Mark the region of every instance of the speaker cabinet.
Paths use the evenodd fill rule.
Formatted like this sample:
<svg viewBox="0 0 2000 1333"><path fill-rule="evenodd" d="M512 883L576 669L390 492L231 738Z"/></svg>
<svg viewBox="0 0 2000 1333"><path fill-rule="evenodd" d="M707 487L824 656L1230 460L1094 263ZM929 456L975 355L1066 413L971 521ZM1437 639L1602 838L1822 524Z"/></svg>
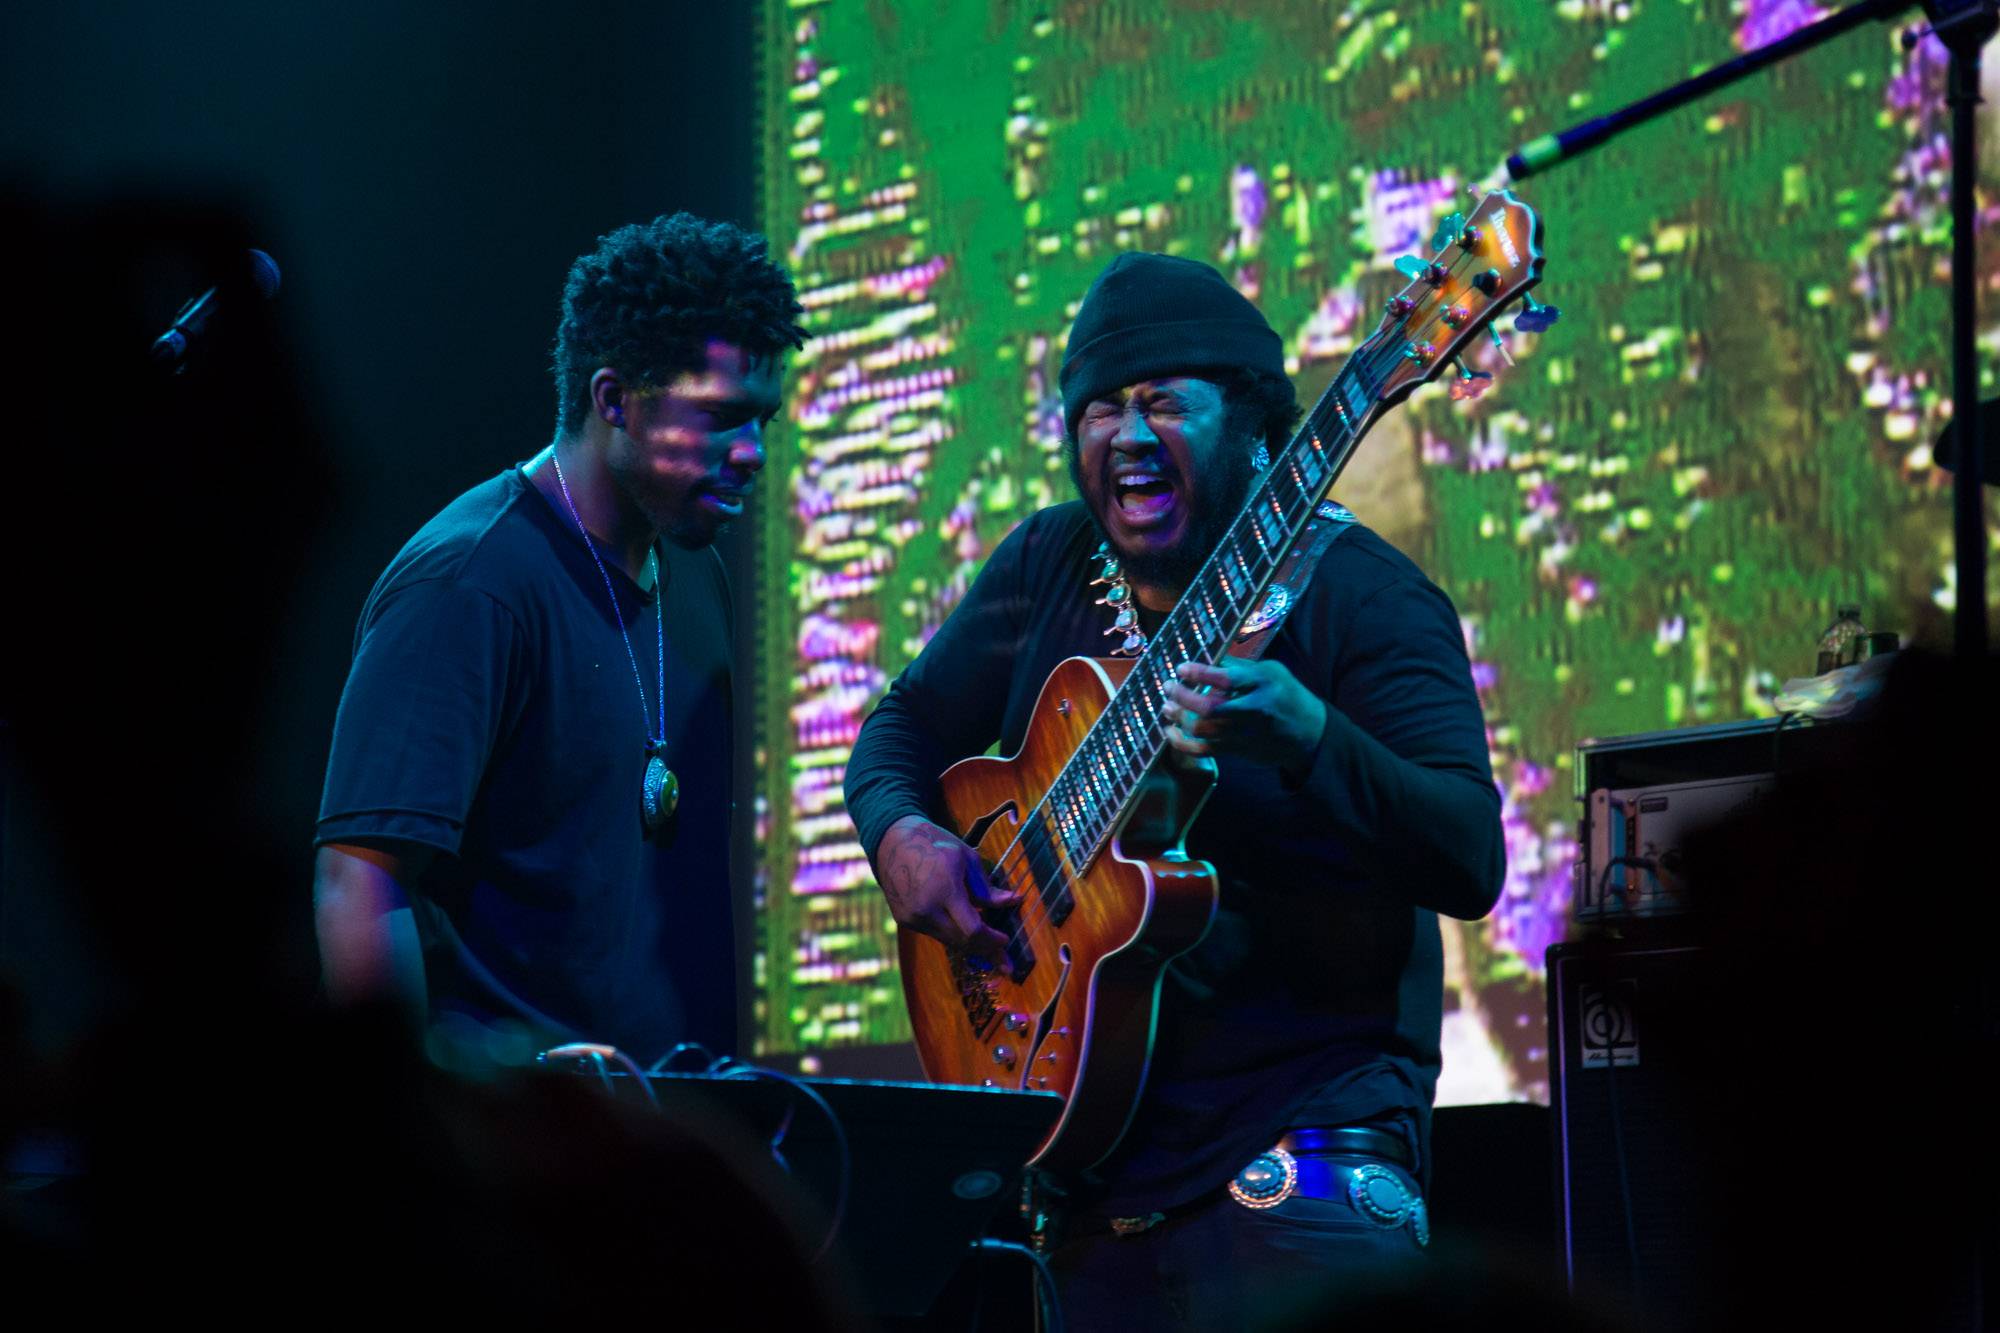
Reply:
<svg viewBox="0 0 2000 1333"><path fill-rule="evenodd" d="M1688 1326L1702 1305L1714 1269L1699 1232L1708 1206L1706 1131L1725 1089L1715 1088L1715 1064L1705 1053L1712 962L1707 950L1687 945L1616 946L1562 943L1549 950L1547 972L1556 1150L1557 1221L1564 1277L1575 1294L1635 1309L1665 1327Z"/></svg>

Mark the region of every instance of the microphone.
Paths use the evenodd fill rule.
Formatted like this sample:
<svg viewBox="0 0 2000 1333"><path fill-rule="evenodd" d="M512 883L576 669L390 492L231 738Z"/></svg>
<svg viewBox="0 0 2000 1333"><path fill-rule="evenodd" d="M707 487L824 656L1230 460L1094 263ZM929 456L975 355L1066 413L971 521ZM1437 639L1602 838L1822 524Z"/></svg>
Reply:
<svg viewBox="0 0 2000 1333"><path fill-rule="evenodd" d="M220 287L212 287L184 304L168 329L151 345L151 356L157 364L174 367L176 373L185 369L184 359L193 341L201 336L221 302ZM281 278L279 267L268 253L254 248L247 251L249 273L257 291L266 300L274 298L280 286Z"/></svg>

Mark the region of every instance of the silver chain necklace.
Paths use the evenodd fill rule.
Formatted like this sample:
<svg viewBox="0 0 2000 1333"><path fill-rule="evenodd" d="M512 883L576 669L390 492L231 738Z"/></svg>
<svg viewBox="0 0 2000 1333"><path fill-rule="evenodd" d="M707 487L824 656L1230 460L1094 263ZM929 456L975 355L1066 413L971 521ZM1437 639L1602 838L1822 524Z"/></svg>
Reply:
<svg viewBox="0 0 2000 1333"><path fill-rule="evenodd" d="M649 838L658 832L676 812L679 792L679 780L666 763L664 668L663 595L656 551L648 554L653 568L658 672L659 727L656 733L635 652L619 609L617 597L606 568L568 490L556 447L551 446L551 458L563 497L605 585L615 620L619 626L640 698L647 739L645 747L646 764L642 787L641 815L645 833Z"/></svg>

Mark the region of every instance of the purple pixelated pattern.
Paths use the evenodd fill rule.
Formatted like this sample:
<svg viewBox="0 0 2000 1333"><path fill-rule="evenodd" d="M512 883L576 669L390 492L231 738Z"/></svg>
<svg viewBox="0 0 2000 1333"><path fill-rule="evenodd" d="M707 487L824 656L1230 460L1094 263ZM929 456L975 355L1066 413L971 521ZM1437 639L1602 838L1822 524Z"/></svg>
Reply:
<svg viewBox="0 0 2000 1333"><path fill-rule="evenodd" d="M1553 784L1556 775L1549 767L1513 754L1497 744L1490 724L1487 730L1488 745L1501 797L1501 817L1507 865L1502 892L1488 923L1489 938L1498 947L1519 957L1533 976L1543 972L1547 947L1565 938L1572 899L1572 885L1578 845L1571 828L1560 820L1537 827L1528 807ZM1501 675L1497 664L1478 658L1476 629L1468 623L1462 623L1474 684L1484 709L1493 710L1492 694Z"/></svg>
<svg viewBox="0 0 2000 1333"><path fill-rule="evenodd" d="M1824 17L1827 11L1804 0L1749 0L1745 16L1735 35L1735 41L1739 51L1752 51L1780 40Z"/></svg>
<svg viewBox="0 0 2000 1333"><path fill-rule="evenodd" d="M1371 179L1366 220L1369 246L1379 261L1391 263L1402 254L1426 251L1440 206L1450 203L1459 192L1459 181L1450 176L1405 183L1398 171L1377 171Z"/></svg>

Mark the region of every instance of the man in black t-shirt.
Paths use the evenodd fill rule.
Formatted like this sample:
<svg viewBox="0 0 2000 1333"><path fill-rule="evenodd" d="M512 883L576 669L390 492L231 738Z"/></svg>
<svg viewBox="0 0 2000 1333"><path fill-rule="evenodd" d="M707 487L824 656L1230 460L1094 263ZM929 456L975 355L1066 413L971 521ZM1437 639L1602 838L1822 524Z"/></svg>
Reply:
<svg viewBox="0 0 2000 1333"><path fill-rule="evenodd" d="M1187 838L1187 852L1218 867L1221 904L1208 935L1165 974L1147 1086L1121 1146L1091 1171L1056 1183L1067 1195L1053 1259L1071 1328L1262 1327L1350 1274L1417 1254L1429 1237L1421 1191L1440 1052L1442 952L1437 913L1477 919L1496 902L1505 869L1498 797L1457 617L1449 601L1407 558L1355 523L1330 547L1263 658L1181 667L1170 744L1218 760L1219 782ZM981 907L1009 899L988 886L975 853L934 821L939 771L988 747L1017 752L1042 683L1056 663L1154 632L1247 500L1253 480L1299 416L1278 338L1254 307L1205 264L1135 253L1113 261L1088 292L1072 330L1061 373L1071 471L1082 499L1034 514L998 547L961 602L865 723L846 772L849 806L896 920L956 948L994 956L1005 942ZM1121 582L1105 586L1107 558Z"/></svg>
<svg viewBox="0 0 2000 1333"><path fill-rule="evenodd" d="M391 563L367 599L337 720L317 831L315 910L329 991L341 1001L395 993L424 1014L433 1053L454 1063L515 1062L560 1041L603 1040L647 1061L688 1040L720 1052L734 1046L735 985L727 866L732 809L729 591L711 542L742 509L765 458L761 433L779 406L779 357L803 341L795 290L759 235L681 214L613 231L570 269L554 354L560 408L555 441L533 458L464 493L421 529Z"/></svg>

